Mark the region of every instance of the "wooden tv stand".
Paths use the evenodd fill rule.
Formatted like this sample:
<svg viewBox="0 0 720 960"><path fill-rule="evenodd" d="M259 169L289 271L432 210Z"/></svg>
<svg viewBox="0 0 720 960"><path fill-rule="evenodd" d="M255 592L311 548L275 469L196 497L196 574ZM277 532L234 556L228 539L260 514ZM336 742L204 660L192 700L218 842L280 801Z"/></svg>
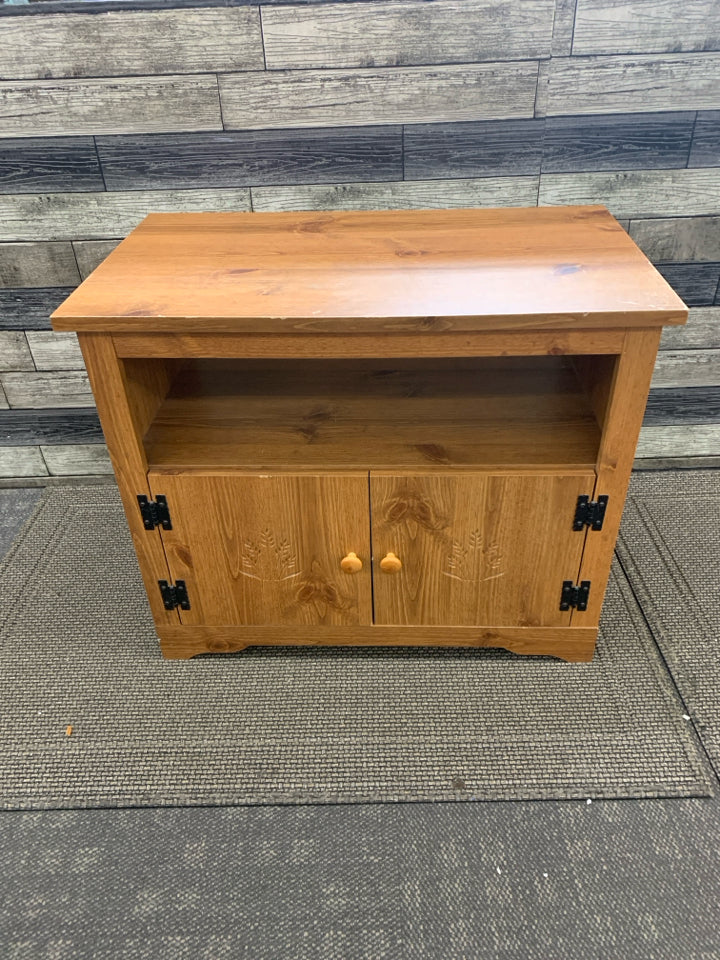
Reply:
<svg viewBox="0 0 720 960"><path fill-rule="evenodd" d="M601 608L662 326L685 323L688 310L604 207L522 209L149 215L52 316L55 330L77 330L164 655L182 659L204 652L236 651L252 644L375 644L500 646L516 652L588 661L593 655Z"/></svg>

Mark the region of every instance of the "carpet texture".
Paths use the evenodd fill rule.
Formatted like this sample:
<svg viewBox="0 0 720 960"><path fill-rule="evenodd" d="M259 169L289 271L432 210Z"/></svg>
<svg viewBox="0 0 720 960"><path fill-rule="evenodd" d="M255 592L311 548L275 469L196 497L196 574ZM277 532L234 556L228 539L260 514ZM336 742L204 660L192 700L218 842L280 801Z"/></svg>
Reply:
<svg viewBox="0 0 720 960"><path fill-rule="evenodd" d="M607 600L601 641L592 664L568 664L548 658L525 658L492 650L252 648L239 654L170 662L162 661L116 489L92 486L51 490L0 569L0 608L6 613L0 636L2 723L0 750L0 805L8 808L402 801L415 800L708 796L712 791L694 733L621 571L615 570Z"/></svg>
<svg viewBox="0 0 720 960"><path fill-rule="evenodd" d="M623 565L716 772L720 775L720 558L720 470L634 474L624 515L618 552Z"/></svg>

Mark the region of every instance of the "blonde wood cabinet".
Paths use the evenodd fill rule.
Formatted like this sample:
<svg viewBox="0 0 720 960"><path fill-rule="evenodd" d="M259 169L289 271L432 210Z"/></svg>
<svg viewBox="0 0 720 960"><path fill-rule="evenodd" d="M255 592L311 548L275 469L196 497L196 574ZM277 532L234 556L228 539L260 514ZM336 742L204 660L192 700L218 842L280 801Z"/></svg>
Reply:
<svg viewBox="0 0 720 960"><path fill-rule="evenodd" d="M239 650L251 644L373 644L501 646L517 652L587 661L593 654L602 603L662 325L685 323L688 310L611 216L601 206L496 210L329 212L281 214L161 214L148 216L51 317L56 330L77 330L163 652L168 657Z"/></svg>

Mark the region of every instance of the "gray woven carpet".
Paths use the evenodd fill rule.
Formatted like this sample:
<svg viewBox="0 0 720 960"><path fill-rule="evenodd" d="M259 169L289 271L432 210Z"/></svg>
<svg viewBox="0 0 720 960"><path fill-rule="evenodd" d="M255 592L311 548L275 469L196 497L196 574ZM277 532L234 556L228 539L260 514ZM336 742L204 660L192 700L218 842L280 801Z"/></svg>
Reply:
<svg viewBox="0 0 720 960"><path fill-rule="evenodd" d="M716 771L720 776L720 470L634 474L624 516L618 553L680 692Z"/></svg>
<svg viewBox="0 0 720 960"><path fill-rule="evenodd" d="M616 569L608 596L602 637L594 662L576 665L485 650L254 648L235 655L170 662L161 659L117 494L113 487L50 490L0 568L0 607L7 615L0 634L2 721L0 749L0 805L8 808L390 801L413 800L707 796L712 791L695 736L621 571Z"/></svg>

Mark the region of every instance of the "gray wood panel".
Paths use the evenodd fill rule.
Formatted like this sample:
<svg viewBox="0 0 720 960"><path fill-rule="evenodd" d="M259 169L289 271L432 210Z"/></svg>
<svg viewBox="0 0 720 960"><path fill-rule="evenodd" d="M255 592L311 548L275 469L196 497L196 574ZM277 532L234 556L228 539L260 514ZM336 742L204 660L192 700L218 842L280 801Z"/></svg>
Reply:
<svg viewBox="0 0 720 960"><path fill-rule="evenodd" d="M0 478L14 478L48 476L48 470L41 454L39 446L21 446L17 447L0 445Z"/></svg>
<svg viewBox="0 0 720 960"><path fill-rule="evenodd" d="M642 427L636 454L637 459L718 456L720 449L720 424L702 424L692 425L682 424L678 425L650 426Z"/></svg>
<svg viewBox="0 0 720 960"><path fill-rule="evenodd" d="M546 119L542 170L546 172L562 172L670 168L684 168L687 164L696 113L692 112L680 113L631 114L561 117L550 117Z"/></svg>
<svg viewBox="0 0 720 960"><path fill-rule="evenodd" d="M30 410L26 409L4 410L0 413L0 446L18 446L102 443L104 440L96 410L89 408L73 408L54 410Z"/></svg>
<svg viewBox="0 0 720 960"><path fill-rule="evenodd" d="M8 410L7 409L9 405L6 397L5 396L4 391L0 383L0 411Z"/></svg>
<svg viewBox="0 0 720 960"><path fill-rule="evenodd" d="M556 0L552 42L552 57L567 56L571 55L577 0Z"/></svg>
<svg viewBox="0 0 720 960"><path fill-rule="evenodd" d="M720 215L720 166L713 168L678 170L579 173L571 174L541 174L539 203L548 205L563 204L605 204L616 217L632 219L652 217Z"/></svg>
<svg viewBox="0 0 720 960"><path fill-rule="evenodd" d="M405 179L443 179L456 177L511 176L539 174L543 150L544 119L527 119L460 123L411 125L405 126L404 137Z"/></svg>
<svg viewBox="0 0 720 960"><path fill-rule="evenodd" d="M277 6L263 9L262 23L268 69L292 69L383 66L543 58L550 55L554 7L554 0L445 0L441 3L409 2Z"/></svg>
<svg viewBox="0 0 720 960"><path fill-rule="evenodd" d="M699 424L720 422L720 387L693 387L687 388L655 389L651 390L643 423L648 426L657 426L675 424Z"/></svg>
<svg viewBox="0 0 720 960"><path fill-rule="evenodd" d="M98 138L98 150L108 190L132 190L162 187L175 188L210 187L402 179L402 128L398 126L362 127L161 135Z"/></svg>
<svg viewBox="0 0 720 960"><path fill-rule="evenodd" d="M139 11L107 11L101 14L48 14L41 18L18 17L3 21L3 42L0 46L0 78L37 79L184 73L242 70L263 70L264 64L258 7L253 6L227 8Z"/></svg>
<svg viewBox="0 0 720 960"><path fill-rule="evenodd" d="M708 306L713 304L720 280L720 262L704 262L702 263L655 263L656 267L688 306Z"/></svg>
<svg viewBox="0 0 720 960"><path fill-rule="evenodd" d="M538 182L536 177L409 181L395 183L357 183L338 185L315 185L288 187L266 187L252 188L253 206L255 211L337 209L413 209L455 207L535 206Z"/></svg>
<svg viewBox="0 0 720 960"><path fill-rule="evenodd" d="M83 281L115 248L121 242L118 238L109 240L87 241L79 240L73 242L73 247L81 277Z"/></svg>
<svg viewBox="0 0 720 960"><path fill-rule="evenodd" d="M70 243L0 243L0 288L50 287L55 286L75 286L81 281L77 265Z"/></svg>
<svg viewBox="0 0 720 960"><path fill-rule="evenodd" d="M59 240L115 238L119 235L126 236L149 212L198 211L245 211L250 209L249 189L240 188L223 190L141 191L83 194L51 194L38 197L21 195L0 196L0 239L15 240Z"/></svg>
<svg viewBox="0 0 720 960"><path fill-rule="evenodd" d="M109 475L113 472L107 449L104 444L78 444L74 445L41 446L41 452L48 469L50 476L56 476Z"/></svg>
<svg viewBox="0 0 720 960"><path fill-rule="evenodd" d="M76 334L71 332L35 331L28 331L26 335L28 345L35 368L39 371L66 370L85 370L84 362Z"/></svg>
<svg viewBox="0 0 720 960"><path fill-rule="evenodd" d="M557 58L551 61L548 115L639 113L662 110L673 111L720 109L720 53L692 53L688 54Z"/></svg>
<svg viewBox="0 0 720 960"><path fill-rule="evenodd" d="M56 81L0 81L0 129L5 137L59 136L108 133L174 132L222 129L216 77L212 75L153 77L118 77L110 79L72 79Z"/></svg>
<svg viewBox="0 0 720 960"><path fill-rule="evenodd" d="M225 128L234 129L412 123L527 117L533 116L538 65L535 61L454 66L385 68L378 69L286 71L264 74L227 74L218 77Z"/></svg>
<svg viewBox="0 0 720 960"><path fill-rule="evenodd" d="M74 192L104 190L104 184L94 144L92 137L60 137L54 138L0 139L0 193Z"/></svg>
<svg viewBox="0 0 720 960"><path fill-rule="evenodd" d="M630 235L649 258L656 261L720 261L720 217L690 217L644 220L632 220L629 231Z"/></svg>
<svg viewBox="0 0 720 960"><path fill-rule="evenodd" d="M24 288L0 289L0 330L46 330L50 328L49 316L73 291L74 287L42 287L40 288Z"/></svg>
<svg viewBox="0 0 720 960"><path fill-rule="evenodd" d="M94 400L89 384L87 376L83 371L70 372L16 373L4 373L0 375L2 385L11 408L50 408L94 406Z"/></svg>
<svg viewBox="0 0 720 960"><path fill-rule="evenodd" d="M25 333L21 331L0 331L0 371L23 371L35 369Z"/></svg>
<svg viewBox="0 0 720 960"><path fill-rule="evenodd" d="M694 167L716 166L720 165L720 111L698 112L689 161L689 166Z"/></svg>
<svg viewBox="0 0 720 960"><path fill-rule="evenodd" d="M652 381L652 388L720 386L720 349L699 349L678 351L664 350L659 352Z"/></svg>
<svg viewBox="0 0 720 960"><path fill-rule="evenodd" d="M690 309L688 323L682 326L664 328L661 343L661 350L674 350L712 348L720 348L720 307L700 307Z"/></svg>
<svg viewBox="0 0 720 960"><path fill-rule="evenodd" d="M720 6L716 0L696 0L680 3L675 0L584 0L578 0L572 49L573 54L669 52L715 50L720 49Z"/></svg>

